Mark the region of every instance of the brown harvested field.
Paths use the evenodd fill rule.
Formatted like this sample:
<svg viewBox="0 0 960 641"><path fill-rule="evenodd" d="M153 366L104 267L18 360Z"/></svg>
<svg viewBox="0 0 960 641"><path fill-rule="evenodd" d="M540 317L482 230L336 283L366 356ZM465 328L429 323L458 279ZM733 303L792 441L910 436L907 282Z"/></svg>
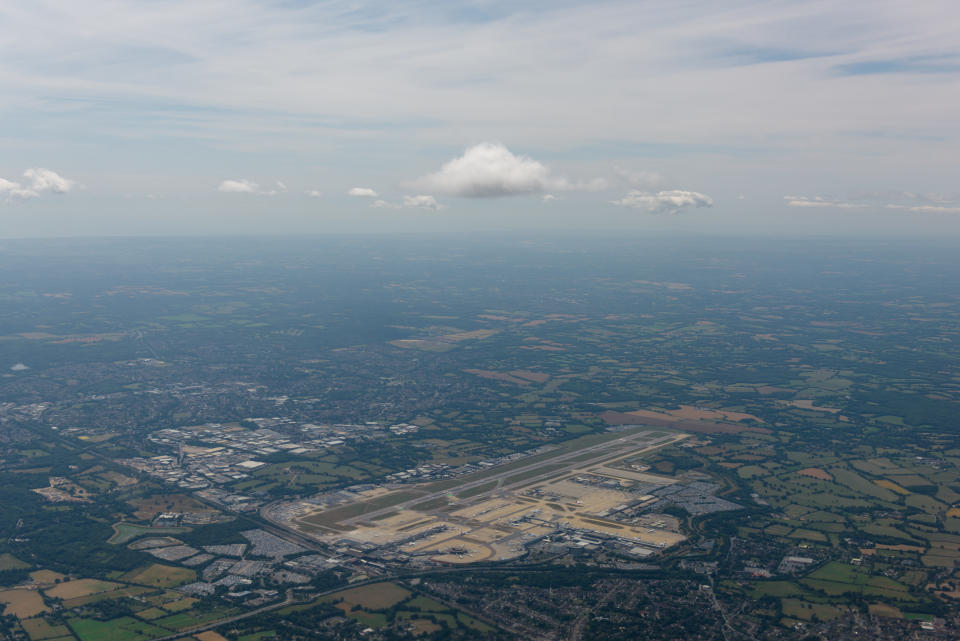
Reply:
<svg viewBox="0 0 960 641"><path fill-rule="evenodd" d="M871 548L860 548L860 552L863 554L873 554L878 550L886 550L902 552L912 552L923 553L927 548L904 544L899 544L895 545L889 544L877 544Z"/></svg>
<svg viewBox="0 0 960 641"><path fill-rule="evenodd" d="M891 605L878 603L868 605L869 612L872 616L876 616L890 618L902 619L904 616L900 609Z"/></svg>
<svg viewBox="0 0 960 641"><path fill-rule="evenodd" d="M833 476L823 469L817 468L807 468L798 471L797 474L824 481L833 481Z"/></svg>
<svg viewBox="0 0 960 641"><path fill-rule="evenodd" d="M892 491L898 494L905 495L911 494L910 490L907 490L899 485L889 480L878 480L874 481L877 485L884 488Z"/></svg>
<svg viewBox="0 0 960 641"><path fill-rule="evenodd" d="M537 383L544 383L550 379L550 375L542 372L534 372L526 370L516 370L509 372L509 375L519 378Z"/></svg>
<svg viewBox="0 0 960 641"><path fill-rule="evenodd" d="M734 422L734 423L742 420L754 420L758 422L764 422L758 417L751 414L733 411L708 409L685 405L680 405L680 409L659 411L639 410L628 413L640 416L648 416L658 417L663 415L667 415L676 418L688 420L712 420Z"/></svg>
<svg viewBox="0 0 960 641"><path fill-rule="evenodd" d="M832 413L840 413L840 409L825 407L814 406L814 400L794 400L787 403L790 406L801 409Z"/></svg>
<svg viewBox="0 0 960 641"><path fill-rule="evenodd" d="M228 641L225 637L214 631L204 631L193 636L199 641Z"/></svg>
<svg viewBox="0 0 960 641"><path fill-rule="evenodd" d="M136 499L129 501L130 505L136 508L135 516L142 520L149 520L163 512L208 512L215 511L204 504L186 494L175 493L173 494L161 494L145 498Z"/></svg>
<svg viewBox="0 0 960 641"><path fill-rule="evenodd" d="M0 590L0 602L6 605L4 612L6 614L12 614L22 619L34 616L48 611L49 609L44 603L42 598L39 592L34 590L19 589Z"/></svg>
<svg viewBox="0 0 960 641"><path fill-rule="evenodd" d="M772 431L766 428L732 424L702 421L680 420L665 414L660 414L646 411L643 417L634 412L625 413L608 411L599 415L600 419L611 425L645 425L672 428L686 432L705 433L723 433L734 434L746 431L768 434Z"/></svg>
<svg viewBox="0 0 960 641"><path fill-rule="evenodd" d="M389 608L410 596L411 592L393 583L379 583L356 588L348 589L323 598L327 602L339 599L343 599L342 605L348 606L346 610L355 605L360 605L373 610Z"/></svg>
<svg viewBox="0 0 960 641"><path fill-rule="evenodd" d="M526 386L530 384L530 381L504 373L474 369L466 369L465 372L471 374L484 378L509 382L522 386Z"/></svg>
<svg viewBox="0 0 960 641"><path fill-rule="evenodd" d="M497 334L500 330L480 329L479 330L467 331L453 333L440 336L439 340L450 342L458 342L466 340L484 339Z"/></svg>
<svg viewBox="0 0 960 641"><path fill-rule="evenodd" d="M889 480L907 489L914 487L927 487L933 485L930 481L916 474L898 475L891 475L886 476Z"/></svg>
<svg viewBox="0 0 960 641"><path fill-rule="evenodd" d="M705 446L694 449L697 453L706 456L715 456L723 453L724 450L718 447L714 446Z"/></svg>
<svg viewBox="0 0 960 641"><path fill-rule="evenodd" d="M100 477L117 484L118 486L123 487L137 484L138 480L136 478L124 475L114 471L106 471L99 474Z"/></svg>
<svg viewBox="0 0 960 641"><path fill-rule="evenodd" d="M30 572L30 576L33 581L39 584L55 584L58 580L62 580L66 578L66 575L47 569L42 569L36 571Z"/></svg>
<svg viewBox="0 0 960 641"><path fill-rule="evenodd" d="M94 579L79 579L58 584L56 586L44 591L48 596L63 599L70 599L118 589L125 586L119 583Z"/></svg>

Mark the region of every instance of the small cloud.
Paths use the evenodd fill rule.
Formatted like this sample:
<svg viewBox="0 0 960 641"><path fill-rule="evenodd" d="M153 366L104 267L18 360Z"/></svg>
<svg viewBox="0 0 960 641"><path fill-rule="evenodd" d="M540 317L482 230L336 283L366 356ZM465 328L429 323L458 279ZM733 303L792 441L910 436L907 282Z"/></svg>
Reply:
<svg viewBox="0 0 960 641"><path fill-rule="evenodd" d="M259 185L245 179L238 180L226 180L222 181L218 188L218 191L228 193L257 193L259 190Z"/></svg>
<svg viewBox="0 0 960 641"><path fill-rule="evenodd" d="M549 202L557 200L556 196L552 194L547 193L542 196L542 202L546 203Z"/></svg>
<svg viewBox="0 0 960 641"><path fill-rule="evenodd" d="M10 368L11 370L16 372L23 371L30 369L29 366L28 366L23 363L17 363Z"/></svg>
<svg viewBox="0 0 960 641"><path fill-rule="evenodd" d="M416 195L414 196L405 196L403 200L403 206L427 209L438 211L445 208L445 206L438 203L434 197L430 195Z"/></svg>
<svg viewBox="0 0 960 641"><path fill-rule="evenodd" d="M607 188L606 181L598 178L585 182L572 182L566 178L552 176L548 168L528 156L516 155L501 143L485 142L468 148L462 155L447 162L436 172L423 176L413 183L416 187L450 196L470 198L483 198L513 196L542 192L546 190L599 190Z"/></svg>
<svg viewBox="0 0 960 641"><path fill-rule="evenodd" d="M283 183L277 180L275 189L267 189L263 188L257 183L244 179L235 180L229 179L221 182L217 190L224 193L241 193L270 196L286 192L288 187Z"/></svg>
<svg viewBox="0 0 960 641"><path fill-rule="evenodd" d="M636 190L632 190L619 200L613 201L613 204L632 208L645 210L652 213L662 213L675 214L689 207L712 207L713 203L712 198L699 192L680 190L670 190L655 192L647 192Z"/></svg>
<svg viewBox="0 0 960 641"><path fill-rule="evenodd" d="M820 208L860 209L868 206L865 204L851 203L831 200L818 196L810 198L808 197L786 196L787 205L793 207Z"/></svg>
<svg viewBox="0 0 960 641"><path fill-rule="evenodd" d="M395 203L391 203L381 199L377 199L370 205L372 208L395 209L400 209L401 205Z"/></svg>
<svg viewBox="0 0 960 641"><path fill-rule="evenodd" d="M63 177L51 170L43 168L29 168L22 174L27 180L26 185L18 182L0 178L0 195L10 198L26 199L38 197L45 193L62 194L68 193L78 184L74 181Z"/></svg>
<svg viewBox="0 0 960 641"><path fill-rule="evenodd" d="M349 196L358 197L377 198L378 194L376 191L370 188L362 187L354 187L347 192Z"/></svg>
<svg viewBox="0 0 960 641"><path fill-rule="evenodd" d="M43 168L30 168L25 171L23 175L30 181L30 189L37 192L47 192L61 194L70 192L76 184L74 181L64 178L55 172L51 170Z"/></svg>
<svg viewBox="0 0 960 641"><path fill-rule="evenodd" d="M322 197L322 192L318 190L308 190L304 192L304 194L309 197L316 198Z"/></svg>

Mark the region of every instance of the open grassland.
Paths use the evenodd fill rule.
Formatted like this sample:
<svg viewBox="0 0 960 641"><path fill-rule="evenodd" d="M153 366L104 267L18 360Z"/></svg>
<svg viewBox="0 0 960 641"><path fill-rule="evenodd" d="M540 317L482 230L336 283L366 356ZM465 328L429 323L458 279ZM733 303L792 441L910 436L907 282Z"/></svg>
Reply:
<svg viewBox="0 0 960 641"><path fill-rule="evenodd" d="M190 528L177 527L161 528L153 528L147 525L141 525L122 522L113 525L114 534L108 539L108 543L119 545L127 543L138 537L147 535L151 536L169 534L176 534L190 531Z"/></svg>
<svg viewBox="0 0 960 641"><path fill-rule="evenodd" d="M142 585L154 587L173 587L196 580L196 572L191 569L154 563L150 565L134 570L122 576L121 580Z"/></svg>
<svg viewBox="0 0 960 641"><path fill-rule="evenodd" d="M66 600L119 589L123 587L123 584L96 579L91 579L77 579L61 583L52 588L47 589L45 592L48 596Z"/></svg>
<svg viewBox="0 0 960 641"><path fill-rule="evenodd" d="M408 590L392 583L380 583L346 590L324 597L323 602L332 602L340 600L345 604L358 605L375 610L388 608L408 598L411 594Z"/></svg>
<svg viewBox="0 0 960 641"><path fill-rule="evenodd" d="M104 621L76 618L68 620L68 624L80 641L144 641L169 634L167 630L129 616L120 618Z"/></svg>
<svg viewBox="0 0 960 641"><path fill-rule="evenodd" d="M21 621L21 625L24 629L32 641L42 641L59 637L70 636L70 630L64 625L60 624L56 625L50 625L45 619L38 617Z"/></svg>
<svg viewBox="0 0 960 641"><path fill-rule="evenodd" d="M827 604L804 601L799 599L782 599L782 611L785 616L806 621L811 621L815 618L820 621L827 621L841 616L847 609Z"/></svg>
<svg viewBox="0 0 960 641"><path fill-rule="evenodd" d="M186 611L166 617L153 620L152 623L173 630L178 630L195 626L212 621L227 617L238 612L234 609L220 608L201 612Z"/></svg>

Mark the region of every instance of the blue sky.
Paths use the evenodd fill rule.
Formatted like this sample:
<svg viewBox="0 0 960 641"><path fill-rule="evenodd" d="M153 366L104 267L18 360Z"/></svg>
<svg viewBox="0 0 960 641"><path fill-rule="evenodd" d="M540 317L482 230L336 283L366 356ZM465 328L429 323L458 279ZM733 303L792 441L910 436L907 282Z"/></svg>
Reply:
<svg viewBox="0 0 960 641"><path fill-rule="evenodd" d="M351 232L356 231L605 229L796 233L898 233L960 234L960 6L955 2L814 1L442 2L171 0L163 2L33 0L0 4L0 236Z"/></svg>

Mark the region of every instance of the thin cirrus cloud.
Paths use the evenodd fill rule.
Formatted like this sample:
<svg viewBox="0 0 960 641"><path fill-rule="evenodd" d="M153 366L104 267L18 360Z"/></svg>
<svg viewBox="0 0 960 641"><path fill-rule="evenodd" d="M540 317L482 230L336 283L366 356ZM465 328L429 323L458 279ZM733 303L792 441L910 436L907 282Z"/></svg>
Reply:
<svg viewBox="0 0 960 641"><path fill-rule="evenodd" d="M908 192L902 192L894 201L873 199L861 200L845 200L815 196L811 197L803 196L784 196L787 206L802 208L825 208L854 210L873 209L895 210L920 213L960 213L960 199L952 199L936 195L932 196L916 194Z"/></svg>
<svg viewBox="0 0 960 641"><path fill-rule="evenodd" d="M712 207L713 199L709 196L695 191L677 190L669 190L654 192L648 192L637 190L631 190L623 198L613 201L613 204L654 213L676 214L688 208Z"/></svg>
<svg viewBox="0 0 960 641"><path fill-rule="evenodd" d="M245 179L228 179L222 181L218 187L218 191L224 193L232 193L271 196L287 192L287 186L282 181L277 181L274 188L267 188L261 187L258 183Z"/></svg>
<svg viewBox="0 0 960 641"><path fill-rule="evenodd" d="M566 178L553 175L545 165L527 156L514 154L504 144L495 142L484 142L470 147L461 155L443 164L439 170L415 180L413 185L421 189L449 196L468 198L492 198L541 193L547 190L584 190L593 191L605 189L608 182L599 178L584 182L573 182Z"/></svg>
<svg viewBox="0 0 960 641"><path fill-rule="evenodd" d="M354 187L349 189L347 193L348 195L353 197L376 198L378 197L378 193L374 189L365 187Z"/></svg>
<svg viewBox="0 0 960 641"><path fill-rule="evenodd" d="M66 178L51 170L43 168L28 168L22 175L27 180L23 183L0 178L0 195L8 200L13 199L26 199L37 198L46 193L55 194L65 194L76 188L77 182Z"/></svg>

